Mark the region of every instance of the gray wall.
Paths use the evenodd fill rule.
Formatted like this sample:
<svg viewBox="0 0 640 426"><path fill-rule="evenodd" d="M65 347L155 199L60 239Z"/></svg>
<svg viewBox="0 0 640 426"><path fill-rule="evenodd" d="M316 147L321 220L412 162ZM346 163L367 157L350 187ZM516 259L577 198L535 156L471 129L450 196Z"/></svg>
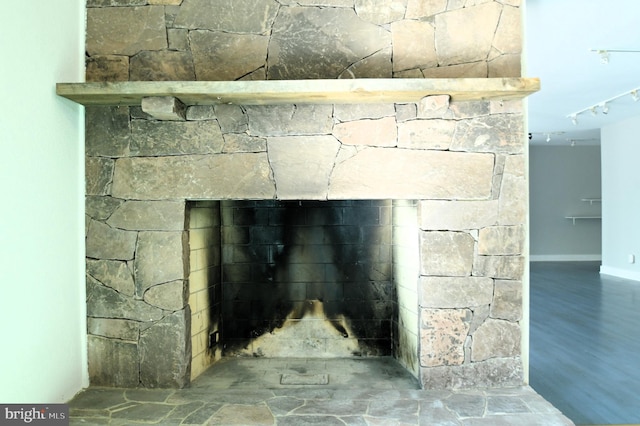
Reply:
<svg viewBox="0 0 640 426"><path fill-rule="evenodd" d="M633 118L602 128L602 154L603 174L602 178L603 196L603 252L601 272L607 274L640 281L640 228L637 224L640 213L640 173L638 162L640 155L640 143L638 135L640 134L640 115ZM628 257L631 254L635 255L635 263L630 263Z"/></svg>
<svg viewBox="0 0 640 426"><path fill-rule="evenodd" d="M564 216L600 216L602 204L580 201L584 198L600 198L601 194L600 146L530 146L530 248L531 260L599 260L601 253L601 220L576 220L575 224Z"/></svg>

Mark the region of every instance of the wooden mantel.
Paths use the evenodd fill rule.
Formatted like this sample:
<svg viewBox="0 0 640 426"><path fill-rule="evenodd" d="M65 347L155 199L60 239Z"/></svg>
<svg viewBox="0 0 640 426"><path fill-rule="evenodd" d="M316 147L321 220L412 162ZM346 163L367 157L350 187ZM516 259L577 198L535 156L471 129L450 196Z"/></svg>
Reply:
<svg viewBox="0 0 640 426"><path fill-rule="evenodd" d="M57 94L83 105L118 105L131 106L140 105L143 98L152 97L175 97L186 105L240 104L249 105L286 104L390 103L416 102L429 95L449 95L453 101L490 100L510 100L523 98L541 89L539 79L535 78L457 78L453 79L343 79L228 81L152 81L81 83L58 83L56 89Z"/></svg>

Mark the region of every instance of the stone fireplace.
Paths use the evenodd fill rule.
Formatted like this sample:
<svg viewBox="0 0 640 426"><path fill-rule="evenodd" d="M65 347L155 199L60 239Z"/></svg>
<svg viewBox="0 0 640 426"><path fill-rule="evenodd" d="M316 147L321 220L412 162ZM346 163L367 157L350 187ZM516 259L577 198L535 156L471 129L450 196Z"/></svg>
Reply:
<svg viewBox="0 0 640 426"><path fill-rule="evenodd" d="M182 387L222 356L348 356L393 355L428 388L519 385L523 382L521 350L522 290L526 212L525 136L521 100L487 100L456 102L444 93L412 103L236 105L187 105L175 119L162 119L140 106L87 107L86 114L87 305L90 377L93 385L164 387ZM292 80L308 78L360 78L519 77L520 73L520 1L292 0L88 0L87 81L160 80Z"/></svg>

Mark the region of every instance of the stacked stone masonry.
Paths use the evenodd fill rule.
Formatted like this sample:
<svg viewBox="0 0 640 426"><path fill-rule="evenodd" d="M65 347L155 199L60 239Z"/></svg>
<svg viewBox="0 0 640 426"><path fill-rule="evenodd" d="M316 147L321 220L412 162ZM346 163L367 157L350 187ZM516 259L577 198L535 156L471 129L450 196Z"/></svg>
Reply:
<svg viewBox="0 0 640 426"><path fill-rule="evenodd" d="M445 95L426 98L416 104L237 106L186 106L184 118L159 122L138 107L90 107L86 112L87 299L90 373L92 384L115 386L182 387L190 382L193 307L189 297L189 241L185 220L188 200L307 200L398 199L417 200L420 261L416 309L419 313L419 375L424 388L516 385L523 382L521 356L522 285L527 197L522 102L452 102ZM87 81L349 78L518 77L520 73L521 37L519 0L386 0L88 0L87 5Z"/></svg>

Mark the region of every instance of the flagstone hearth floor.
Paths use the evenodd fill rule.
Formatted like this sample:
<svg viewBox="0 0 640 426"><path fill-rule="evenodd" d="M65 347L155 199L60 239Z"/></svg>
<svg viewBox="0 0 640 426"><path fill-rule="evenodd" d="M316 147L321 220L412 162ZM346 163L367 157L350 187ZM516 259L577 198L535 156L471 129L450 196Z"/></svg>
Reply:
<svg viewBox="0 0 640 426"><path fill-rule="evenodd" d="M529 387L451 391L419 390L416 380L391 358L352 359L293 359L225 358L205 372L187 388L179 390L155 389L122 389L91 387L77 395L70 403L71 425L129 425L146 424L169 425L273 425L281 426L331 425L383 426L404 425L476 425L480 426L525 425L574 425L571 421Z"/></svg>

